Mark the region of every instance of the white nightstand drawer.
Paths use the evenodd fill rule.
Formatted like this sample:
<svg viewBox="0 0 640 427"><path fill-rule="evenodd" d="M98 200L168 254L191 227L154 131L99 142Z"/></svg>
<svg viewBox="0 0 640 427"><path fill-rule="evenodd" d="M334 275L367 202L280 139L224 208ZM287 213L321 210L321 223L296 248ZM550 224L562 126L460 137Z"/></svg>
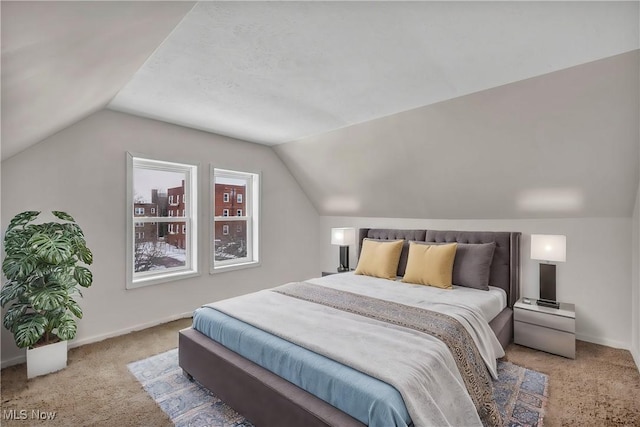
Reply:
<svg viewBox="0 0 640 427"><path fill-rule="evenodd" d="M571 333L534 325L529 323L525 323L518 321L514 321L514 342L521 345L560 355L569 358L575 359L575 336Z"/></svg>
<svg viewBox="0 0 640 427"><path fill-rule="evenodd" d="M514 320L528 323L567 332L574 334L575 332L575 319L573 318L549 314L549 313L538 312L524 309L516 308L514 311Z"/></svg>

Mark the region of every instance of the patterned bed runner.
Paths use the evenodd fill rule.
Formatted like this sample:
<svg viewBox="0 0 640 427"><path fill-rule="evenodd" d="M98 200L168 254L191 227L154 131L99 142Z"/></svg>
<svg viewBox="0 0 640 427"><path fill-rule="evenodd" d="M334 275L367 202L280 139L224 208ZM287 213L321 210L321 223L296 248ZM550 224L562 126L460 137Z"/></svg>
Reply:
<svg viewBox="0 0 640 427"><path fill-rule="evenodd" d="M502 421L498 408L493 396L493 387L490 375L472 338L463 325L451 316L425 309L338 290L303 282L298 282L278 287L271 291L291 297L331 307L340 310L415 330L435 337L445 343L451 352L470 396L484 426L502 426Z"/></svg>

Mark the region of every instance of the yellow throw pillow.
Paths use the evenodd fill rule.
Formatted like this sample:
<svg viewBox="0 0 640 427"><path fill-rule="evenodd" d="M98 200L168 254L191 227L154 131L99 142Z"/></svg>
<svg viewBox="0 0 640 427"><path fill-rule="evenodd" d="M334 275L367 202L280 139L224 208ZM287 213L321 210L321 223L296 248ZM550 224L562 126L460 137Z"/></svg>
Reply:
<svg viewBox="0 0 640 427"><path fill-rule="evenodd" d="M442 245L417 244L412 242L410 244L406 271L402 281L404 282L432 286L445 289L452 289L452 274L454 261L457 247L457 243Z"/></svg>
<svg viewBox="0 0 640 427"><path fill-rule="evenodd" d="M358 264L354 274L363 275L395 280L399 261L403 245L403 240L392 241L388 242L380 242L364 238L362 247Z"/></svg>

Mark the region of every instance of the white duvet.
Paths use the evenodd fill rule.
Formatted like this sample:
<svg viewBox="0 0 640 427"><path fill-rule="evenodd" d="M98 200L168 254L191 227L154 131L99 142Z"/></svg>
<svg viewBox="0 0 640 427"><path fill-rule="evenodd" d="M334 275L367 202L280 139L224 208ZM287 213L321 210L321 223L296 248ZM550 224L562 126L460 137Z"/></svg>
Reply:
<svg viewBox="0 0 640 427"><path fill-rule="evenodd" d="M265 290L251 294L209 304L213 308L245 322L391 384L400 392L415 426L482 426L474 404L468 394L454 359L446 345L439 340L424 333ZM491 374L496 377L496 359L503 356L504 352L485 318L490 310L489 296L471 296L482 291L468 292L447 291L345 273L307 281L312 283L445 313L459 320L472 336ZM456 294L462 295L460 304L452 304Z"/></svg>

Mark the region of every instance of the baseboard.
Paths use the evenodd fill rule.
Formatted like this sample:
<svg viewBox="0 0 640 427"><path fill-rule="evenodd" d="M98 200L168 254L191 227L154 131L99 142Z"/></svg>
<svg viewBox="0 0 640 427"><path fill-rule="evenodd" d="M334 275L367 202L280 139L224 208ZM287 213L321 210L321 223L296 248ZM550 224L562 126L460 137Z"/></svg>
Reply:
<svg viewBox="0 0 640 427"><path fill-rule="evenodd" d="M104 334L71 341L68 348L72 348L84 345L101 341L110 338L141 330L180 319L181 319L193 316L193 311L170 316L169 317L140 324Z"/></svg>
<svg viewBox="0 0 640 427"><path fill-rule="evenodd" d="M640 371L640 348L636 348L630 350L635 363L639 371Z"/></svg>
<svg viewBox="0 0 640 427"><path fill-rule="evenodd" d="M27 362L26 361L26 353L23 355L14 357L14 358L7 360L3 360L0 365L0 368L3 369L7 367L23 363Z"/></svg>
<svg viewBox="0 0 640 427"><path fill-rule="evenodd" d="M591 336L582 334L576 334L576 339L579 340L610 347L628 350L631 351L631 345L627 341L627 343L615 340L611 340L606 338L596 337Z"/></svg>
<svg viewBox="0 0 640 427"><path fill-rule="evenodd" d="M73 348L88 344L99 342L111 338L152 327L180 319L191 317L194 313L191 311L189 312L183 313L152 321L132 326L104 334L87 337L69 342L68 348ZM3 360L0 365L2 369L7 367L26 362L26 353L8 360Z"/></svg>

